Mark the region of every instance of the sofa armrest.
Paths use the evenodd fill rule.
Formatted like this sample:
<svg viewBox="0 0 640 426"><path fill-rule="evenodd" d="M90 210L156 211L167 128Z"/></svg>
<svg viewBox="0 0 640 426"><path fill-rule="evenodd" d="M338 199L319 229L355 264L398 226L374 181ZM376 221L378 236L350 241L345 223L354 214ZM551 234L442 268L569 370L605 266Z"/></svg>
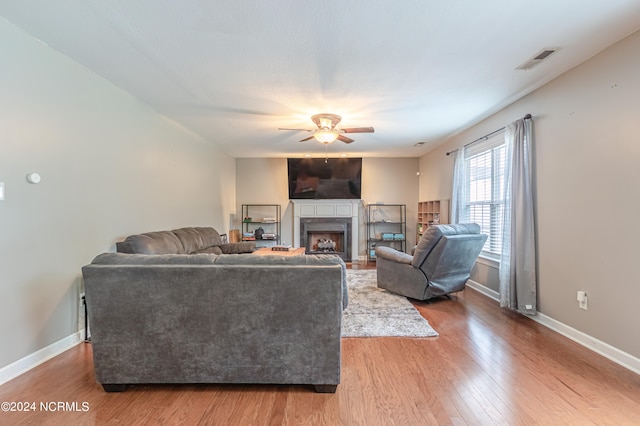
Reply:
<svg viewBox="0 0 640 426"><path fill-rule="evenodd" d="M247 242L242 242L224 243L219 246L223 254L233 254L246 253L250 253L256 250L256 245L255 241L245 241Z"/></svg>
<svg viewBox="0 0 640 426"><path fill-rule="evenodd" d="M383 246L377 246L375 250L376 258L381 258L398 263L405 264L411 264L413 257L408 254L394 249L389 247Z"/></svg>

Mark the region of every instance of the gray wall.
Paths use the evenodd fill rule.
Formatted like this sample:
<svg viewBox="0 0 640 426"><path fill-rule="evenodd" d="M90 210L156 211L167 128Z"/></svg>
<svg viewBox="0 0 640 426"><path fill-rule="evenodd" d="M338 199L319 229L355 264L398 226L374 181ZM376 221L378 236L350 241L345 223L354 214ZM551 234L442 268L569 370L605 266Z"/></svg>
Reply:
<svg viewBox="0 0 640 426"><path fill-rule="evenodd" d="M538 248L539 310L548 316L637 357L640 353L637 324L640 319L637 307L640 291L637 269L640 235L638 183L640 179L640 54L640 31L627 38L451 140L420 159L420 199L449 198L451 194L452 158L445 156L445 152L461 146L530 113L534 115L534 176ZM497 291L497 273L485 265L479 265L473 278ZM579 290L587 291L590 308L586 312L578 308L575 294ZM538 68L528 72L544 72L544 63Z"/></svg>
<svg viewBox="0 0 640 426"><path fill-rule="evenodd" d="M366 212L363 207L366 203L383 202L390 204L407 204L407 233L410 245L413 241L416 230L418 194L418 158L363 158L362 185L362 197L363 201L361 205L359 239L359 255L364 256L366 252L366 232L364 226ZM293 226L292 221L293 215L288 197L286 158L259 159L255 158L238 158L236 162L237 202L235 220L235 228L240 229L241 204L281 204L283 216L282 220L283 238L287 244L292 244Z"/></svg>
<svg viewBox="0 0 640 426"><path fill-rule="evenodd" d="M78 295L81 290L81 267L101 252L114 250L114 242L131 233L195 225L207 225L226 230L229 215L235 207L235 164L232 158L141 104L122 91L8 23L0 18L0 182L5 182L5 200L0 203L0 368L78 332ZM31 172L38 172L43 177L40 185L29 184L24 177Z"/></svg>

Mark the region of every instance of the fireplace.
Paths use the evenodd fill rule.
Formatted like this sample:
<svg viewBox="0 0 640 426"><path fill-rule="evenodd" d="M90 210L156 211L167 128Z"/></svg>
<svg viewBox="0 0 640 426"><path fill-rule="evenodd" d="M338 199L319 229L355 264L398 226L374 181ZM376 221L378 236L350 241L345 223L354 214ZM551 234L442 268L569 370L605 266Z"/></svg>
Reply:
<svg viewBox="0 0 640 426"><path fill-rule="evenodd" d="M346 261L350 261L351 257L351 218L300 218L300 247L305 247L308 254L336 254Z"/></svg>
<svg viewBox="0 0 640 426"><path fill-rule="evenodd" d="M309 200L298 199L291 200L293 217L293 245L306 248L306 253L313 253L318 252L325 253L330 252L328 248L335 243L335 253L340 255L347 262L357 261L359 253L358 238L360 208L361 200ZM319 245L318 240L322 241Z"/></svg>

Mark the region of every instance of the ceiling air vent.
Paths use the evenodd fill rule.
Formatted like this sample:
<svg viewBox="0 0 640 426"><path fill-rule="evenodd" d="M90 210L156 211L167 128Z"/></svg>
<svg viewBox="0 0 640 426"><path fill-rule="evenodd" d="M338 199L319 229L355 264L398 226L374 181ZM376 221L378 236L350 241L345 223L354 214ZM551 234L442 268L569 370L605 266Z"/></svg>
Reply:
<svg viewBox="0 0 640 426"><path fill-rule="evenodd" d="M516 66L516 70L527 70L532 68L556 52L559 48L546 48L536 54L531 58L522 64L517 67Z"/></svg>

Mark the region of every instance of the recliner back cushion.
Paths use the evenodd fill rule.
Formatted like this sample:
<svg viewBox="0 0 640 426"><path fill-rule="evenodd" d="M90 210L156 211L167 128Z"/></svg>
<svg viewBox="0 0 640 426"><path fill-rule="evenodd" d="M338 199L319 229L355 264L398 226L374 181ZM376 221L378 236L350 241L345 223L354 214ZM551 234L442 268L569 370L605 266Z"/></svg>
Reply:
<svg viewBox="0 0 640 426"><path fill-rule="evenodd" d="M462 281L466 281L475 262L486 240L487 236L482 234L465 234L461 235L443 235L441 239L423 264L422 269L430 281L454 280L463 277Z"/></svg>
<svg viewBox="0 0 640 426"><path fill-rule="evenodd" d="M480 232L480 226L474 223L468 224L433 225L429 227L420 240L415 248L412 262L412 266L416 268L421 268L428 256L439 241L444 235L479 234Z"/></svg>

